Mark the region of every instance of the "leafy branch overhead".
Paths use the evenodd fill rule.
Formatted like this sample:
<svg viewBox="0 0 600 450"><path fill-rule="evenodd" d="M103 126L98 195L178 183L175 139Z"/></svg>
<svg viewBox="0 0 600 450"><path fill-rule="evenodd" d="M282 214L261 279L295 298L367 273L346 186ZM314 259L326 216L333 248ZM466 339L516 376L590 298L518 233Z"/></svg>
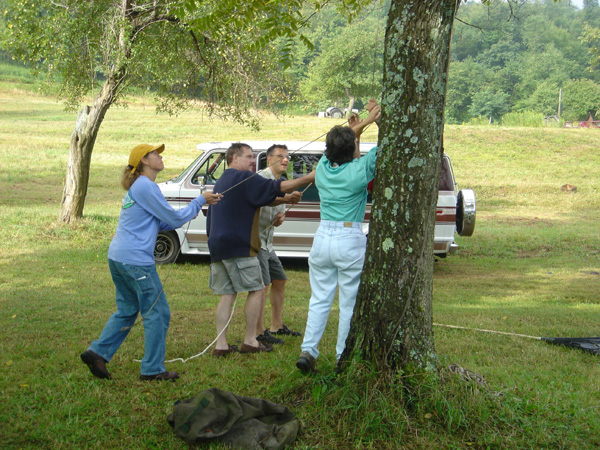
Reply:
<svg viewBox="0 0 600 450"><path fill-rule="evenodd" d="M160 100L159 108L173 114L201 97L208 102L213 113L256 125L256 120L247 112L258 103L268 104L285 99L293 90L282 69L291 63L292 39L298 38L307 45L312 44L301 32L309 16L306 11L317 11L330 2L293 0L263 1L176 1L160 0L144 2L104 0L85 2L73 0L52 1L6 0L4 18L7 26L3 44L14 57L31 64L36 72L46 74L48 83L61 83L60 96L72 110L80 105L85 95L97 93L104 81L111 78L119 84L115 102L126 89L134 85L155 93ZM361 2L354 1L337 3L350 14L358 10Z"/></svg>

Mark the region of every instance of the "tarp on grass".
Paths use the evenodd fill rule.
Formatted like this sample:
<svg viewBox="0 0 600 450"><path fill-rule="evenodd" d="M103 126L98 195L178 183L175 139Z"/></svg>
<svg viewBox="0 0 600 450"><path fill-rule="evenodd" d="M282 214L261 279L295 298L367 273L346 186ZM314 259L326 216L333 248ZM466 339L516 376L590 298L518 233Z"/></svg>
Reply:
<svg viewBox="0 0 600 450"><path fill-rule="evenodd" d="M600 337L572 338L559 338L541 337L541 340L550 343L574 348L582 350L596 355L600 355Z"/></svg>
<svg viewBox="0 0 600 450"><path fill-rule="evenodd" d="M168 416L167 420L178 436L192 444L207 443L215 440L233 447L246 450L280 450L295 440L299 429L299 421L287 407L265 400L240 396L212 387L189 399L176 402L173 413Z"/></svg>

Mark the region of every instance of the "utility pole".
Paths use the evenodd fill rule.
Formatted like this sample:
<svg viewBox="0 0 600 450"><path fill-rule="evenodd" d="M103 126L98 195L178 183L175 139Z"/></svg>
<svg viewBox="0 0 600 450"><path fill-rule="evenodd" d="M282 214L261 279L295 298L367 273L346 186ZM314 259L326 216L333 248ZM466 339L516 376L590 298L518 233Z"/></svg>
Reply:
<svg viewBox="0 0 600 450"><path fill-rule="evenodd" d="M557 113L559 120L560 118L561 112L561 108L562 92L562 88L560 88L559 90L559 94L558 111L558 115Z"/></svg>

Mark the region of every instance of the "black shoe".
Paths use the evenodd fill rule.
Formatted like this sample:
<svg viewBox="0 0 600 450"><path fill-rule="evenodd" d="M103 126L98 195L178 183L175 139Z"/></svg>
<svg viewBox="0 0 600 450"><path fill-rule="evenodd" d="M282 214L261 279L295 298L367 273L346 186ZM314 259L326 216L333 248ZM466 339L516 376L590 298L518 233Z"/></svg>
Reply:
<svg viewBox="0 0 600 450"><path fill-rule="evenodd" d="M159 374L153 375L140 375L140 379L146 381L174 381L178 379L179 377L178 373L165 371L165 372Z"/></svg>
<svg viewBox="0 0 600 450"><path fill-rule="evenodd" d="M283 340L276 337L272 335L270 331L266 328L263 333L255 338L259 341L259 342L271 344L283 344L284 342Z"/></svg>
<svg viewBox="0 0 600 450"><path fill-rule="evenodd" d="M310 353L302 351L296 364L296 366L304 373L317 373L316 366L316 360Z"/></svg>
<svg viewBox="0 0 600 450"><path fill-rule="evenodd" d="M86 364L93 375L101 379L111 379L111 375L106 367L106 361L100 356L94 352L90 350L85 350L80 356L81 360Z"/></svg>
<svg viewBox="0 0 600 450"><path fill-rule="evenodd" d="M275 335L286 335L294 337L298 337L302 336L302 333L289 329L284 323L283 327L276 331L272 332L271 333Z"/></svg>

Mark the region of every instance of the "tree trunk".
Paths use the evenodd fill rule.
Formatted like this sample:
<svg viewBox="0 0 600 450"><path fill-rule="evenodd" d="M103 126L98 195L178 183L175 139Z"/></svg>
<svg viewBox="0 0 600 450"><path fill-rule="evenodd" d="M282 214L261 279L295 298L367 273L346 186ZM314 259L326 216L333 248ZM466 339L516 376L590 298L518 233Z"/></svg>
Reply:
<svg viewBox="0 0 600 450"><path fill-rule="evenodd" d="M110 76L105 82L92 107L84 106L80 112L74 129L71 135L70 143L69 158L62 199L59 221L70 223L82 217L88 185L92 152L99 129L104 119L106 112L116 99L117 93L123 79L123 73L118 76Z"/></svg>
<svg viewBox="0 0 600 450"><path fill-rule="evenodd" d="M442 154L443 116L452 25L458 1L454 0L392 0L386 32L381 126L379 132L378 155L366 259L350 331L341 363L355 354L374 363L375 368L387 373L402 371L409 373L435 370L437 363L432 329L433 263L433 246L436 209Z"/></svg>
<svg viewBox="0 0 600 450"><path fill-rule="evenodd" d="M355 96L351 94L350 90L346 86L345 91L347 96L349 100L347 116L349 116L352 114L352 110L355 102Z"/></svg>
<svg viewBox="0 0 600 450"><path fill-rule="evenodd" d="M132 0L121 0L120 6L122 19L130 24L132 29L127 26L119 27L119 54L111 55L121 62L113 66L92 106L84 106L80 112L70 140L69 160L61 204L59 221L70 223L82 217L89 180L91 158L97 135L107 111L117 99L120 89L126 80L129 61L131 54L131 48L135 40L136 32L156 20L156 14L157 2L154 2L154 7L146 10L149 15L149 21L133 11L135 5Z"/></svg>

